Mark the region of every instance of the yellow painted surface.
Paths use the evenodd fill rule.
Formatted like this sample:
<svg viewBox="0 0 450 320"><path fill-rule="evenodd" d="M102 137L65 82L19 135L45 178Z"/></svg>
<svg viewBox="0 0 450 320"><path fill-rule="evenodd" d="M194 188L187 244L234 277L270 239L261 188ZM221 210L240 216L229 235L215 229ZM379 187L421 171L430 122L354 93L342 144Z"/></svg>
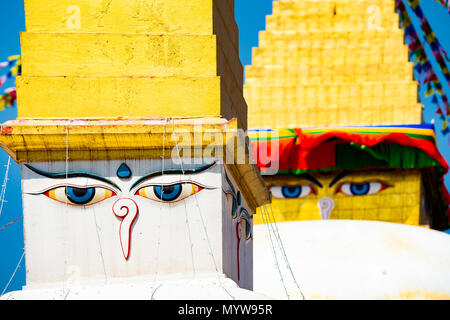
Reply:
<svg viewBox="0 0 450 320"><path fill-rule="evenodd" d="M416 102L417 88L416 83L403 81L387 83L361 82L356 84L349 82L336 84L332 83L293 85L285 86L265 85L255 86L246 84L244 92L249 108L249 128L272 128L295 127L356 125L421 123L422 105Z"/></svg>
<svg viewBox="0 0 450 320"><path fill-rule="evenodd" d="M132 35L128 34L86 33L38 33L26 32L21 34L22 57L23 69L21 73L25 76L39 76L46 77L50 76L87 77L150 76L217 76L216 41L216 35L154 35L146 34Z"/></svg>
<svg viewBox="0 0 450 320"><path fill-rule="evenodd" d="M129 33L143 32L166 33L171 32L212 34L212 0L168 0L164 1L148 0L122 0L114 1L108 0L25 0L25 6L27 31L74 32L106 32Z"/></svg>
<svg viewBox="0 0 450 320"><path fill-rule="evenodd" d="M246 67L244 93L249 109L249 128L270 128L357 125L398 124L421 123L422 113L422 106L417 100L417 84L413 79L413 65L408 60L408 48L404 45L403 32L398 26L398 16L394 10L394 0L366 0L358 1L342 0L336 1L322 0L288 1L273 1L273 14L267 17L266 30L259 33L259 47L253 49L252 65Z"/></svg>
<svg viewBox="0 0 450 320"><path fill-rule="evenodd" d="M228 121L221 118L203 118L175 118L133 119L125 120L121 119L109 120L23 120L9 121L3 124L0 139L0 144L11 153L18 162L23 161L14 156L17 152L46 152L50 155L52 151L67 151L87 151L92 152L114 150L155 150L159 152L164 148L170 151L176 147L203 148L210 146L224 146L237 129L237 120Z"/></svg>
<svg viewBox="0 0 450 320"><path fill-rule="evenodd" d="M278 222L309 220L320 220L321 216L318 204L320 200L326 197L332 198L334 202L334 208L331 212L330 219L370 220L419 225L420 209L421 172L414 170L404 170L402 171L380 172L373 171L361 172L354 172L340 180L334 185L330 187L331 183L340 172L332 172L328 174L312 174L323 186L322 188L299 176L284 176L264 177L269 188L276 186L308 186L314 191L302 198L290 199L284 199L273 197L272 205L260 209L254 220L255 225L267 222L267 217L260 214L269 214ZM342 190L343 184L356 183L365 183L368 182L381 182L386 188L374 194L363 195L359 196L345 194Z"/></svg>
<svg viewBox="0 0 450 320"><path fill-rule="evenodd" d="M165 117L184 116L209 116L220 115L221 110L220 91L220 77L199 77L195 78L173 77L157 77L153 78L145 77L133 78L121 77L113 78L105 77L101 78L55 77L27 77L23 76L17 78L18 105L18 118L103 118L130 117L148 117L161 116Z"/></svg>
<svg viewBox="0 0 450 320"><path fill-rule="evenodd" d="M18 118L70 118L74 119L131 117L220 116L230 119L237 118L240 128L247 129L247 107L243 95L243 69L238 52L238 30L234 18L234 2L229 0L77 0L43 1L25 0L26 30L21 36L23 76L18 79Z"/></svg>
<svg viewBox="0 0 450 320"><path fill-rule="evenodd" d="M83 158L77 156L77 160L87 160L92 158L96 152L105 151L123 151L127 153L138 151L151 151L158 159L164 147L169 155L173 148L195 148L204 149L208 147L223 146L234 136L237 126L237 120L228 121L220 117L206 118L158 118L138 119L84 120L23 120L9 121L3 124L0 139L0 143L4 149L8 150L15 160L21 162L26 160L15 155L21 153L33 157L33 161L44 161L35 157L44 156L48 161L56 160L51 157L52 152L67 151L77 154L77 152L87 152L92 154L85 154ZM32 155L37 152L37 156Z"/></svg>

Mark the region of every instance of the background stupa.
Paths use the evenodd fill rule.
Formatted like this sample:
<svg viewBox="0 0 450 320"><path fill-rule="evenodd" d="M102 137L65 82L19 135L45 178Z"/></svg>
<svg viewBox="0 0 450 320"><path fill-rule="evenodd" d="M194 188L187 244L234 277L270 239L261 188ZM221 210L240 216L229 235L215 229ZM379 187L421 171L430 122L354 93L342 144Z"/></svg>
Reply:
<svg viewBox="0 0 450 320"><path fill-rule="evenodd" d="M414 79L413 68L396 9L396 0L281 0L273 2L273 14L267 17L266 30L259 33L259 47L253 50L252 65L246 67L244 93L248 105L250 136L258 152L270 141L279 143L278 155L267 156L266 162L279 167L272 171L259 164L272 191L274 217L277 222L303 220L330 219L373 220L428 226L443 230L448 228L448 204L450 199L441 179L448 169L448 165L437 150L435 133L432 125L423 123L422 105L419 101L418 84ZM257 224L264 222L258 214Z"/></svg>

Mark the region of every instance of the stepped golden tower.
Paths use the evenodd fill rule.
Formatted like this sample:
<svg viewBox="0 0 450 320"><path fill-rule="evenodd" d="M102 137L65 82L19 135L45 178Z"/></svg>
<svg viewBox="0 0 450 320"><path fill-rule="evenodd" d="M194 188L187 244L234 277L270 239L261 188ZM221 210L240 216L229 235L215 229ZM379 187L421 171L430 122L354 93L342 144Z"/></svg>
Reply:
<svg viewBox="0 0 450 320"><path fill-rule="evenodd" d="M422 107L417 99L417 84L413 79L413 65L408 60L408 50L403 41L403 31L398 27L399 20L394 8L394 0L364 0L358 1L336 0L308 0L304 1L280 0L273 3L273 14L267 17L266 30L260 32L259 47L253 50L252 65L245 68L245 97L249 105L249 127L254 128L300 127L323 126L399 124L421 123Z"/></svg>
<svg viewBox="0 0 450 320"><path fill-rule="evenodd" d="M240 127L246 127L247 106L242 96L243 70L238 56L238 30L234 18L234 1L197 0L193 1L144 1L140 0L124 1L97 0L61 1L40 1L26 0L25 7L27 33L22 33L23 76L18 78L19 101L18 118L66 118L70 117L87 118L170 116L222 116L228 119L237 118Z"/></svg>

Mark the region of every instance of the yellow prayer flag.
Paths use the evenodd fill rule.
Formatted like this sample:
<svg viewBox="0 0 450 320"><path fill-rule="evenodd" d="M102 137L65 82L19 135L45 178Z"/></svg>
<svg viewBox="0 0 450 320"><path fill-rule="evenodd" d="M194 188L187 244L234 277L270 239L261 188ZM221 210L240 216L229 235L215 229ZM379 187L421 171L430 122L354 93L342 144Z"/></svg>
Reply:
<svg viewBox="0 0 450 320"><path fill-rule="evenodd" d="M9 56L8 59L10 61L19 60L21 56L19 55L12 55L14 56Z"/></svg>

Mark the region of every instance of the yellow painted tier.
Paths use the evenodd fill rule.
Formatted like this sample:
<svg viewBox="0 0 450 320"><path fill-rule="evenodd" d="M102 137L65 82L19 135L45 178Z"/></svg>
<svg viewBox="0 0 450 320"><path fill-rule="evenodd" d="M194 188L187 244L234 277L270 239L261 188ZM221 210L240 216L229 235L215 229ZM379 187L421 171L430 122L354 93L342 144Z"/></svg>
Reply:
<svg viewBox="0 0 450 320"><path fill-rule="evenodd" d="M93 160L116 159L114 155L121 154L117 159L125 158L130 159L144 157L138 156L147 154L148 158L160 158L164 150L165 157L171 155L175 148L191 148L222 147L236 134L237 124L236 119L229 121L217 117L209 118L205 117L181 118L163 118L132 119L65 120L47 119L37 120L33 119L8 121L2 125L0 137L0 144L17 162L36 161L60 161L69 158L73 160ZM186 153L180 152L183 157L194 157Z"/></svg>
<svg viewBox="0 0 450 320"><path fill-rule="evenodd" d="M284 30L302 30L306 29L321 30L358 30L370 28L372 25L374 29L377 27L394 29L398 29L398 17L392 14L394 11L394 2L390 0L384 0L354 1L350 5L348 0L332 1L321 1L316 5L311 5L310 1L284 1L282 0L273 2L273 15L267 17L267 29L274 30L278 28Z"/></svg>
<svg viewBox="0 0 450 320"><path fill-rule="evenodd" d="M41 0L25 0L26 30L21 36L22 56L22 77L18 78L18 119L31 118L132 118L161 116L165 117L194 116L220 116L228 119L237 118L239 127L247 129L247 105L243 95L243 68L239 58L238 29L234 19L234 0L169 0L165 1L131 0Z"/></svg>
<svg viewBox="0 0 450 320"><path fill-rule="evenodd" d="M245 86L245 96L253 111L249 116L249 125L260 128L330 126L357 125L421 123L423 106L415 100L417 93L417 85L412 82L393 82L389 83L377 82L365 82L355 83L343 82L341 83L331 83L295 85L262 85L256 86L249 84ZM254 112L256 108L258 112Z"/></svg>
<svg viewBox="0 0 450 320"><path fill-rule="evenodd" d="M234 12L233 1L213 0L167 0L163 1L147 0L120 0L116 1L106 0L25 0L25 17L27 31L62 32L84 32L139 33L170 33L193 34L213 34L213 15L215 9L224 16Z"/></svg>
<svg viewBox="0 0 450 320"><path fill-rule="evenodd" d="M140 35L97 33L37 33L27 32L21 35L23 76L39 76L46 77L50 76L89 77L164 76L217 76L216 36L212 35L161 35L139 34Z"/></svg>
<svg viewBox="0 0 450 320"><path fill-rule="evenodd" d="M417 83L413 78L413 65L408 60L408 49L404 42L403 32L399 27L394 0L364 0L360 1L340 0L307 0L303 1L282 0L273 2L273 14L267 17L266 30L259 33L259 46L253 49L252 66L246 66L244 94L249 107L249 128L270 128L356 125L405 124L422 123L422 107L418 101Z"/></svg>
<svg viewBox="0 0 450 320"><path fill-rule="evenodd" d="M196 116L200 115L209 116L220 115L221 111L220 88L220 77L199 77L195 78L177 77L157 77L153 78L145 77L102 77L98 78L84 77L30 77L22 76L17 78L18 103L20 107L18 111L18 118L106 118L119 117L190 116Z"/></svg>

